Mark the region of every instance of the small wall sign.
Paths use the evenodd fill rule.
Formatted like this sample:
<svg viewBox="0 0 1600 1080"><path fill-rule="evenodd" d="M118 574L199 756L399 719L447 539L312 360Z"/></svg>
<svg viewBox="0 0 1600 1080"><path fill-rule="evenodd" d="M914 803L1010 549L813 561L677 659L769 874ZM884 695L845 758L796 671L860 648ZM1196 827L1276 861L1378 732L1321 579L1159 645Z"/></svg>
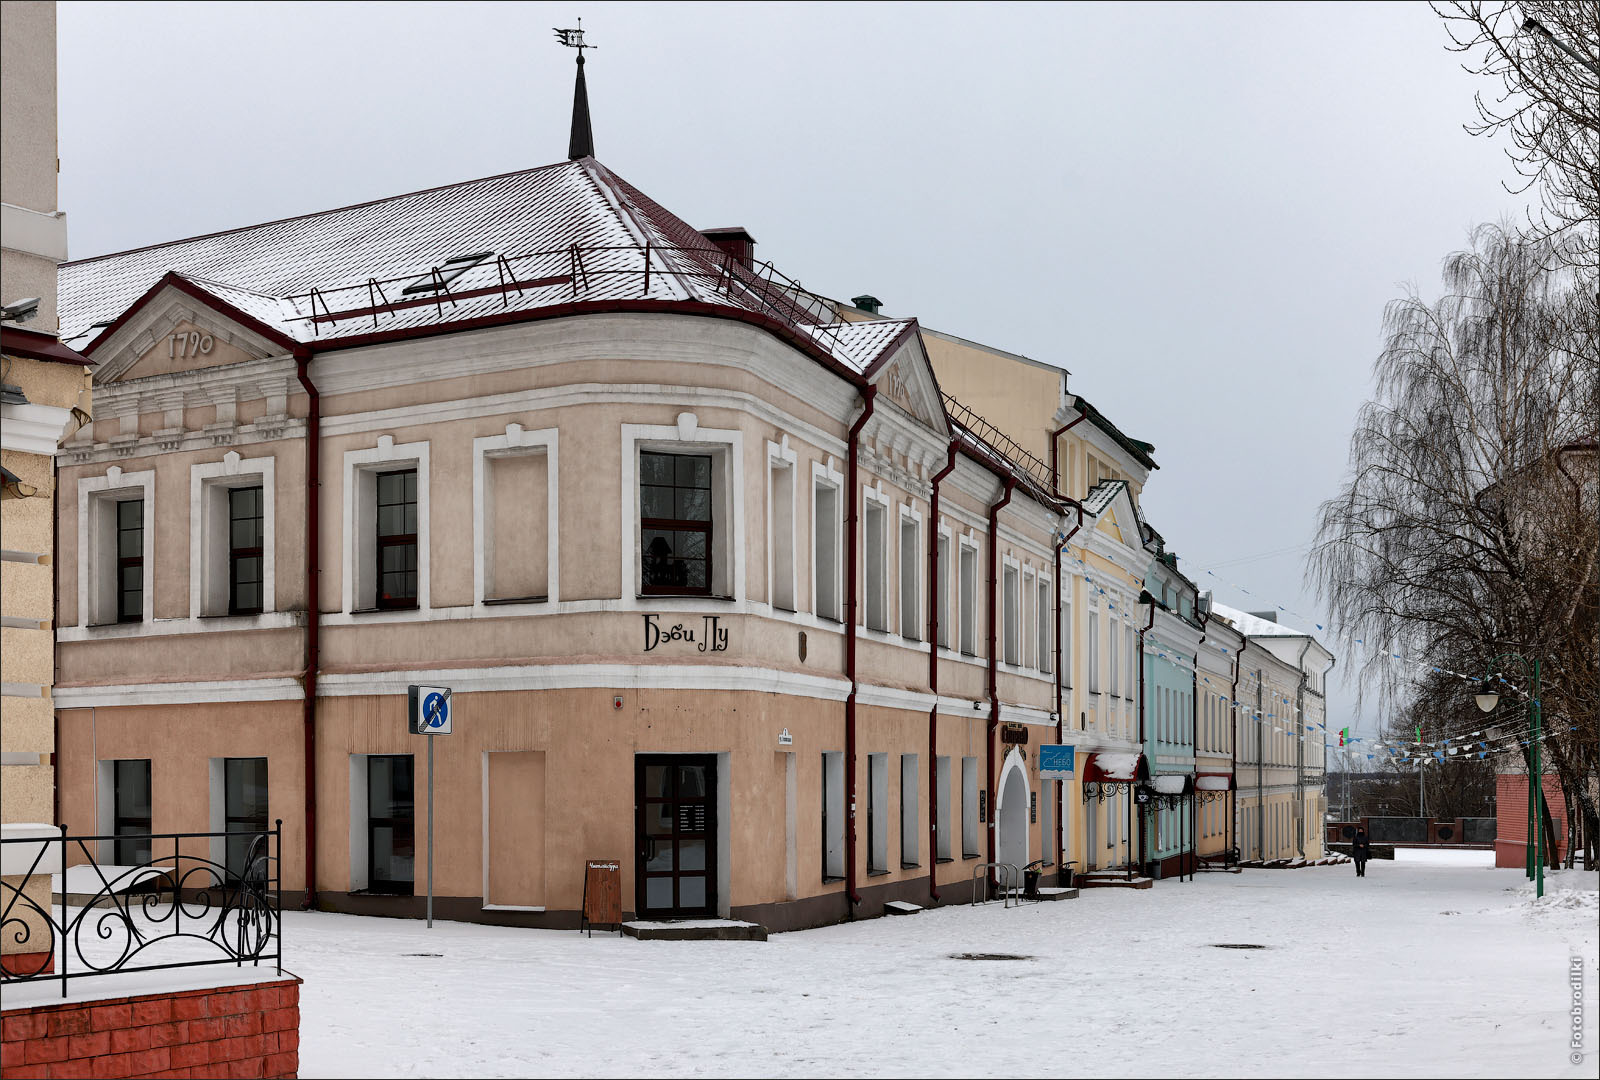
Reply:
<svg viewBox="0 0 1600 1080"><path fill-rule="evenodd" d="M728 648L730 630L719 626L721 616L711 615L703 616L703 624L700 628L686 627L681 622L665 628L659 621L660 617L657 613L643 614L645 637L644 651L649 652L664 644L679 642L695 646L698 653L724 651Z"/></svg>
<svg viewBox="0 0 1600 1080"><path fill-rule="evenodd" d="M793 737L789 731L785 726L781 731L778 737L778 744L781 746L789 746L793 744Z"/></svg>

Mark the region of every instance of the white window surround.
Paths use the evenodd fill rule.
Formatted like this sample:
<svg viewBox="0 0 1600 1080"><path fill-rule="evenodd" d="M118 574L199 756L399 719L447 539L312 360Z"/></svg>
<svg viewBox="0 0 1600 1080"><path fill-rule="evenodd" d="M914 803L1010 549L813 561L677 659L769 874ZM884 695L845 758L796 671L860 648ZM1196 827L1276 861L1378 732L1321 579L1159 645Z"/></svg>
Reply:
<svg viewBox="0 0 1600 1080"><path fill-rule="evenodd" d="M789 437L785 433L778 444L767 440L766 512L767 546L767 596L769 605L779 610L793 610L792 604L797 602L797 578L796 537L798 518L796 510L797 492L798 454L789 444ZM787 539L788 567L787 595L791 600L791 607L784 607L775 602L782 590L775 588L776 575L779 571L781 545L775 529L781 526L781 515L775 515L773 470L788 470L788 535Z"/></svg>
<svg viewBox="0 0 1600 1080"><path fill-rule="evenodd" d="M559 603L559 495L558 428L524 430L520 424L510 423L502 435L480 437L473 439L473 521L474 607L484 608L493 559L493 495L490 475L491 459L541 453L546 455L546 527L547 567L546 604ZM419 531L419 607L421 603L423 539ZM421 526L423 481L419 474L419 530Z"/></svg>
<svg viewBox="0 0 1600 1080"><path fill-rule="evenodd" d="M1035 615L1036 641L1039 671L1047 676L1053 673L1055 659L1051 632L1055 623L1054 598L1058 595L1053 589L1053 579L1042 573L1037 576L1035 593L1037 608Z"/></svg>
<svg viewBox="0 0 1600 1080"><path fill-rule="evenodd" d="M901 547L899 565L901 576L898 592L901 608L899 626L902 638L921 644L927 628L924 597L925 591L922 571L926 563L925 552L921 545L924 534L922 513L910 504L900 504L898 508L897 546ZM907 598L907 583L904 572L907 565L904 549L905 527L908 522L914 527L915 549L911 555L910 567L912 571L909 586L913 610L912 634L905 634L905 614L903 609Z"/></svg>
<svg viewBox="0 0 1600 1080"><path fill-rule="evenodd" d="M951 649L950 642L958 640L959 627L953 629L951 625L954 609L951 603L952 583L958 576L960 570L954 564L956 560L954 537L950 526L941 523L938 529L936 543L941 551L938 560L938 580L931 585L934 595L933 603L939 619L938 633L940 640L934 644L939 649L947 651Z"/></svg>
<svg viewBox="0 0 1600 1080"><path fill-rule="evenodd" d="M142 498L144 502L142 618L145 625L153 622L156 514L154 470L126 473L118 466L111 466L103 476L80 477L77 483L78 505L78 609L76 623L86 626L116 626L115 519L107 516L105 508L118 502Z"/></svg>
<svg viewBox="0 0 1600 1080"><path fill-rule="evenodd" d="M679 413L676 426L621 424L621 542L620 571L624 600L647 601L652 606L667 608L704 604L707 596L643 596L640 519L639 452L705 453L713 458L712 598L745 599L746 564L743 432L738 430L701 428L694 412Z"/></svg>
<svg viewBox="0 0 1600 1080"><path fill-rule="evenodd" d="M858 626L888 634L890 623L888 616L890 591L889 585L890 569L888 550L890 541L888 526L891 499L878 483L877 487L863 485L858 537L851 537L849 543L860 543L861 602L858 606ZM869 616L872 606L867 583L870 572L867 530L872 520L868 510L875 507L880 512L883 534L880 539L879 550L881 564L879 568L878 609L882 616L882 626L872 627Z"/></svg>
<svg viewBox="0 0 1600 1080"><path fill-rule="evenodd" d="M956 650L965 655L975 657L979 655L979 637L977 632L978 610L977 605L979 546L975 538L969 534L960 536L956 561L957 619L959 632L956 636ZM961 579L961 565L970 551L971 558L971 579L964 588Z"/></svg>
<svg viewBox="0 0 1600 1080"><path fill-rule="evenodd" d="M1020 561L1008 554L1001 553L1000 594L996 601L1000 607L1001 631L998 642L1001 666L1013 670L1018 670L1023 655L1021 605L1023 593L1022 580L1022 566ZM1007 570L1015 574L1014 579L1008 578ZM1015 590L1011 589L1014 580Z"/></svg>
<svg viewBox="0 0 1600 1080"><path fill-rule="evenodd" d="M842 621L842 603L840 595L842 540L842 515L840 511L844 479L834 466L834 459L830 457L824 462L812 462L811 530L811 613L820 619L836 622ZM831 553L832 568L830 573L823 565L817 542L817 523L818 492L824 489L829 490L833 500L833 520L832 526L833 549ZM828 604L819 605L819 596L822 589L829 589ZM823 606L835 613L829 617L821 614Z"/></svg>
<svg viewBox="0 0 1600 1080"><path fill-rule="evenodd" d="M263 488L262 615L275 612L275 458L271 456L243 458L235 451L230 451L219 461L190 466L190 618L229 615L229 541L228 490L259 485ZM261 615L241 617L259 621Z"/></svg>
<svg viewBox="0 0 1600 1080"><path fill-rule="evenodd" d="M430 607L429 485L429 443L425 441L397 445L391 435L382 435L374 448L346 451L343 456L343 537L342 610L347 613L376 609L376 474L413 466L417 472L417 611L426 612Z"/></svg>

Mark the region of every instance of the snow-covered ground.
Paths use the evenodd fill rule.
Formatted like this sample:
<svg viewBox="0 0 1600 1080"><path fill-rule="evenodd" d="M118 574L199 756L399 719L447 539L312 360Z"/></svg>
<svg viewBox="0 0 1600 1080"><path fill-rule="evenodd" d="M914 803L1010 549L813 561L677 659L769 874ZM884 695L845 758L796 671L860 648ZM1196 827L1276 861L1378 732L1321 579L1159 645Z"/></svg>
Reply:
<svg viewBox="0 0 1600 1080"><path fill-rule="evenodd" d="M1520 871L1492 869L1477 854L1426 852L1371 864L1363 880L1348 866L1256 871L1158 883L1152 890L1090 889L1080 899L1011 909L955 907L744 942L662 942L466 925L286 912L286 966L302 976L301 1077L476 1076L1054 1075L1465 1076L1595 1077L1597 874L1552 873L1543 902L1535 903ZM1569 1062L1570 957L1584 959L1587 1060ZM1016 953L1027 960L965 960L960 953ZM1258 944L1265 949L1218 949L1216 944Z"/></svg>

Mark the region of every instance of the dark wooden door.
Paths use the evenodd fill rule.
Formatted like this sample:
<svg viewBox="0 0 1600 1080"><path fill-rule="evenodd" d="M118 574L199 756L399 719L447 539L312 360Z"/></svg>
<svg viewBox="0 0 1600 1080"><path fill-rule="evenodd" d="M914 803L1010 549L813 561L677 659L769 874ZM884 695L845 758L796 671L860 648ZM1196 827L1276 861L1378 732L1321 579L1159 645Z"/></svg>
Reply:
<svg viewBox="0 0 1600 1080"><path fill-rule="evenodd" d="M706 917L716 915L717 785L715 755L637 755L636 764L636 910L641 917Z"/></svg>

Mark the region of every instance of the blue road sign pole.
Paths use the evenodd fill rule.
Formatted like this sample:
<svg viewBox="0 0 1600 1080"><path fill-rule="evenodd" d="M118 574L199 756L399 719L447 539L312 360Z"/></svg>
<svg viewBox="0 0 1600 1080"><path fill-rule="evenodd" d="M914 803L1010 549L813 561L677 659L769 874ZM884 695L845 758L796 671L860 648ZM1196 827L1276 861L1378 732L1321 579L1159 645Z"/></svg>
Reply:
<svg viewBox="0 0 1600 1080"><path fill-rule="evenodd" d="M427 896L426 907L427 926L430 930L433 925L433 885L434 823L434 747L435 737L430 735L427 738L428 752L428 815L427 856Z"/></svg>

